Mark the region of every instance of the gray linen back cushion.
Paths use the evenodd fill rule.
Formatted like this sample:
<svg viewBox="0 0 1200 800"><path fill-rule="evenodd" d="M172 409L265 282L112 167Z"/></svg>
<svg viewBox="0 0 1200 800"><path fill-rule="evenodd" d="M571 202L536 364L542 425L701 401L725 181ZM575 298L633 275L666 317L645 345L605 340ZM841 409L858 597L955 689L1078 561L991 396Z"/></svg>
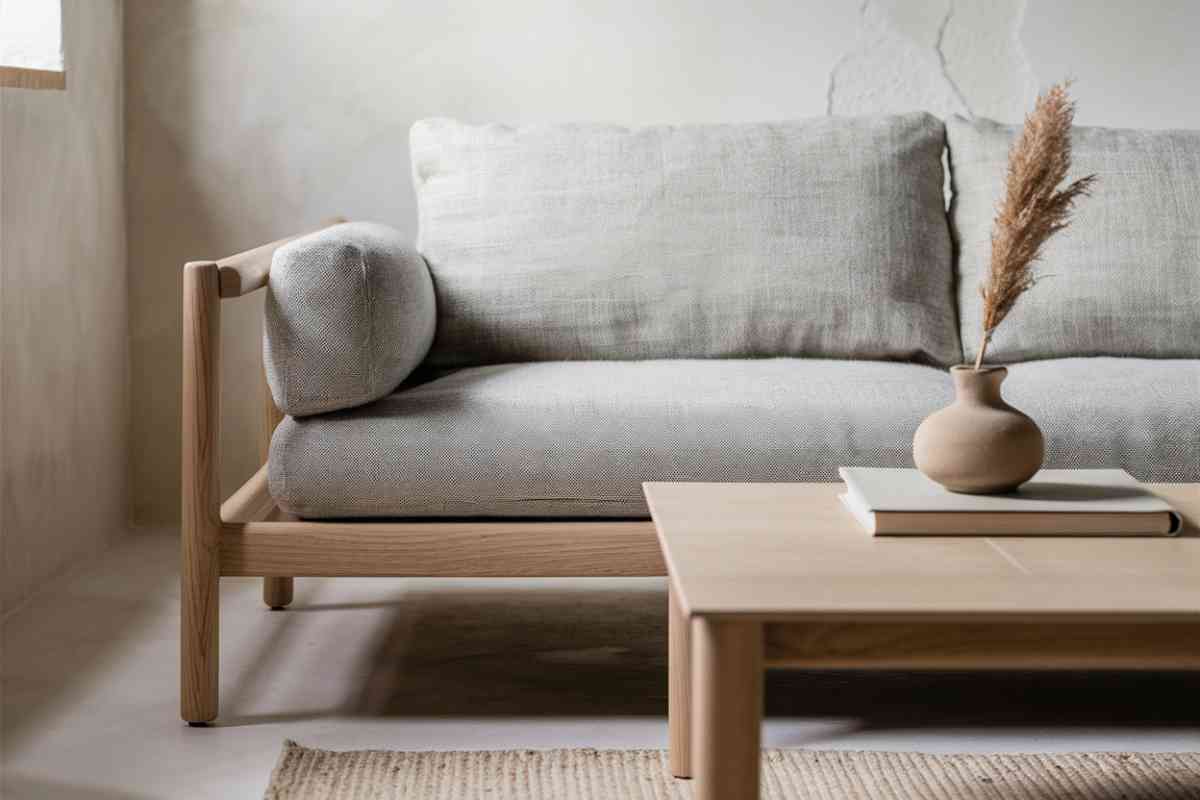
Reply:
<svg viewBox="0 0 1200 800"><path fill-rule="evenodd" d="M1072 356L1107 355L1167 358L1200 356L1200 131L1148 131L1078 127L1073 132L1073 176L1096 173L1100 178L1092 196L1081 200L1071 226L1049 242L1037 270L1046 277L1020 299L1012 312L997 330L986 357L997 362ZM1018 129L986 120L951 119L947 123L953 197L950 220L956 244L963 347L968 361L978 352L983 307L977 288L989 269L991 228L1003 188L1008 151Z"/></svg>
<svg viewBox="0 0 1200 800"><path fill-rule="evenodd" d="M423 259L398 231L375 223L350 223L334 226L288 243L274 253L265 305L263 357L267 378L276 405L287 415L300 416L354 407L387 395L422 361L434 336L436 310L431 278Z"/></svg>
<svg viewBox="0 0 1200 800"><path fill-rule="evenodd" d="M417 122L410 135L420 222L419 248L433 273L439 308L438 329L429 360L440 367L523 361L771 356L917 360L946 365L960 360L941 163L945 129L939 120L925 113L762 124L629 128L593 124L514 128L433 120Z"/></svg>

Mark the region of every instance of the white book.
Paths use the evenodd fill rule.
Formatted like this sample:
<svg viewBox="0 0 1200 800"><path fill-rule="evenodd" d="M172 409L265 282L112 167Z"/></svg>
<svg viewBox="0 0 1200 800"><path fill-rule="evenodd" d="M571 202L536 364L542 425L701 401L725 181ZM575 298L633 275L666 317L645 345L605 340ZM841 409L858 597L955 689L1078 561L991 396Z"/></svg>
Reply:
<svg viewBox="0 0 1200 800"><path fill-rule="evenodd" d="M914 469L842 467L838 470L847 487L841 501L871 535L991 535L1132 536L1177 535L1183 527L1182 517L1169 504L1121 469L1042 470L1015 492L1001 495L973 495L950 492Z"/></svg>

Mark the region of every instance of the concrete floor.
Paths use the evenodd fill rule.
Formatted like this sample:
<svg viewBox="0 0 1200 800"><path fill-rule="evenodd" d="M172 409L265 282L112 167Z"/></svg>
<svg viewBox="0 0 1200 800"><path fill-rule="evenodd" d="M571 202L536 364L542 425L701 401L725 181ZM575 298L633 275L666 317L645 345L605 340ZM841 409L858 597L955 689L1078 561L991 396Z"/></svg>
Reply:
<svg viewBox="0 0 1200 800"><path fill-rule="evenodd" d="M258 580L228 579L222 582L221 720L211 729L189 729L177 718L178 600L176 537L161 533L135 537L10 617L3 631L2 797L6 800L132 800L136 798L224 798L260 796L285 737L323 748L482 749L573 747L661 747L665 745L665 593L660 579L504 581L354 579L299 579L293 609L273 613L261 605ZM1200 676L1175 674L1019 674L779 673L768 679L766 745L805 748L949 751L1200 750Z"/></svg>

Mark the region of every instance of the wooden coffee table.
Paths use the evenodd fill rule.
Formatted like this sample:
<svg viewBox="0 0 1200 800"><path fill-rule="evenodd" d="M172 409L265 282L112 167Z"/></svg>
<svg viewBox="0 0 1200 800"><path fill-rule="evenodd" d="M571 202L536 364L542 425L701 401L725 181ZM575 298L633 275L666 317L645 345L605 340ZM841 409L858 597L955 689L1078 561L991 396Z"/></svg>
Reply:
<svg viewBox="0 0 1200 800"><path fill-rule="evenodd" d="M670 758L675 776L695 776L697 800L738 800L758 797L763 668L1112 669L1196 669L1200 661L1200 484L1153 485L1185 516L1185 534L1178 538L872 537L865 534L837 499L841 484L765 484L647 483L644 487L670 575L669 668Z"/></svg>

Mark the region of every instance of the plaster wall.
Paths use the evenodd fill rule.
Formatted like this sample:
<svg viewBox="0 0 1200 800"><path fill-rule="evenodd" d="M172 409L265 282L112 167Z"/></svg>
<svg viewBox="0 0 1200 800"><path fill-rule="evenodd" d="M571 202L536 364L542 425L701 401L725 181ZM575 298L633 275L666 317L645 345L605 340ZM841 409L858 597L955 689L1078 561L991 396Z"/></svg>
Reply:
<svg viewBox="0 0 1200 800"><path fill-rule="evenodd" d="M128 528L128 314L125 247L121 0L64 0L62 5L68 89L58 90L0 89L0 543L0 610L5 616L37 589L78 561L103 549Z"/></svg>
<svg viewBox="0 0 1200 800"><path fill-rule="evenodd" d="M219 257L305 228L332 214L381 221L416 235L406 132L413 121L429 115L511 123L593 119L628 124L758 120L921 108L940 114L979 114L1017 122L1043 84L1074 75L1082 124L1200 128L1200 107L1188 102L1188 75L1200 74L1200 53L1189 42L1200 23L1200 6L1185 0L1088 2L1076 0L869 0L854 2L759 0L747 3L705 3L683 0L515 0L503 3L463 0L423 4L360 0L351 6L319 0L183 0L173 3L127 0L125 10L127 165L132 332L135 515L144 522L176 521L178 515L180 267L186 260ZM256 468L254 439L259 421L256 391L261 297L224 304L223 483L227 492Z"/></svg>

